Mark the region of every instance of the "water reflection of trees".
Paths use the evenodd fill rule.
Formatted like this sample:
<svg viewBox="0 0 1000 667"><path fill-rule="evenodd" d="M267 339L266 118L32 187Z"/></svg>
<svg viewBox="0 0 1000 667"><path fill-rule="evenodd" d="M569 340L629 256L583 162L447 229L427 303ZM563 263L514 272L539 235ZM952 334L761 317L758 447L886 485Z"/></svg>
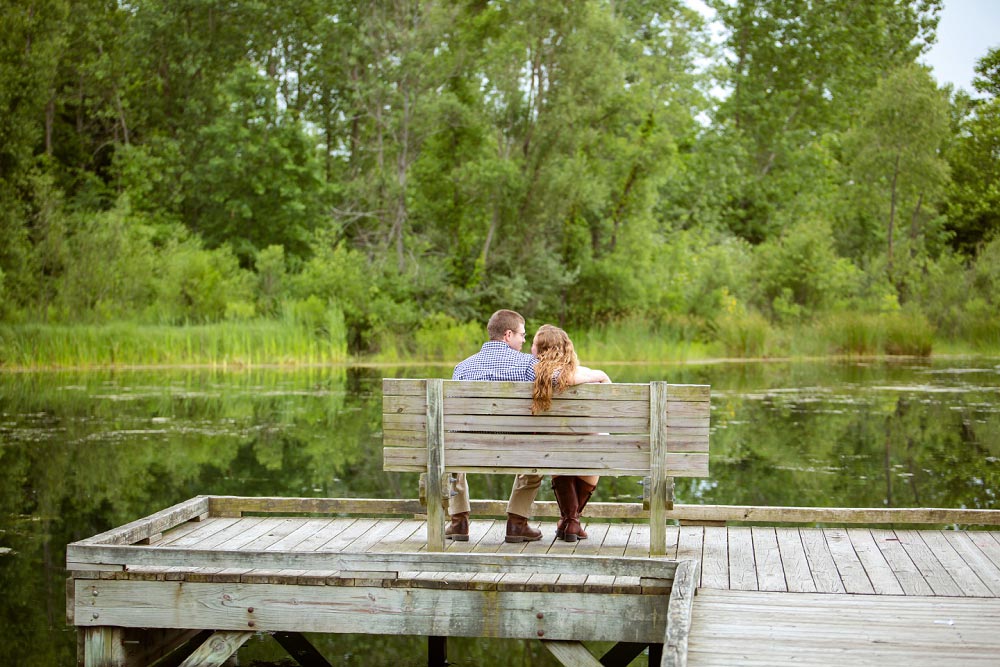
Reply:
<svg viewBox="0 0 1000 667"><path fill-rule="evenodd" d="M0 557L0 587L4 592L0 618L12 629L0 647L1 664L74 664L76 636L65 627L63 572L65 545L199 494L280 495L367 495L379 476L369 473L354 476L353 471L380 469L380 448L370 424L377 414L369 397L347 393L344 368L286 372L221 373L204 371L141 373L30 374L6 376L0 388L3 442L0 458L5 480L0 485L0 540L12 552Z"/></svg>
<svg viewBox="0 0 1000 667"><path fill-rule="evenodd" d="M863 507L949 507L996 508L1000 480L998 415L975 395L950 397L948 401L933 400L918 394L887 392L862 396L774 396L725 399L715 406L713 435L712 484L707 486L690 481L681 483L681 495L692 501L725 504L793 505Z"/></svg>

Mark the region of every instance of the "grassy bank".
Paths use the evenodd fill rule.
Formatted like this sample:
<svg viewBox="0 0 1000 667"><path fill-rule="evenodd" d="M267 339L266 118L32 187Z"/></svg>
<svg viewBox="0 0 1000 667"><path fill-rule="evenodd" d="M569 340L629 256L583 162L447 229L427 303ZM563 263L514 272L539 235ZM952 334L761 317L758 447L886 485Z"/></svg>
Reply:
<svg viewBox="0 0 1000 667"><path fill-rule="evenodd" d="M438 325L411 336L383 336L379 341L380 352L362 357L349 357L344 332L336 326L318 326L291 319L176 326L117 323L97 325L66 325L32 324L0 325L0 368L38 368L123 365L193 365L238 366L273 364L318 364L356 362L453 362L477 350L483 341L481 327L471 324ZM777 326L757 315L726 318L702 327L665 327L657 329L636 321L599 326L586 331L571 331L583 363L629 361L672 362L719 358L747 358L896 355L927 356L935 352L1000 354L1000 331L983 331L971 339L945 340L936 338L934 330L924 318L895 313L886 315L843 313L815 319L806 323ZM532 327L538 323L529 322L529 341Z"/></svg>
<svg viewBox="0 0 1000 667"><path fill-rule="evenodd" d="M251 365L285 363L310 364L343 362L347 360L346 344L342 335L335 336L293 322L258 320L246 322L229 322L201 325L174 326L115 323L99 325L0 325L0 366L21 368L126 365Z"/></svg>

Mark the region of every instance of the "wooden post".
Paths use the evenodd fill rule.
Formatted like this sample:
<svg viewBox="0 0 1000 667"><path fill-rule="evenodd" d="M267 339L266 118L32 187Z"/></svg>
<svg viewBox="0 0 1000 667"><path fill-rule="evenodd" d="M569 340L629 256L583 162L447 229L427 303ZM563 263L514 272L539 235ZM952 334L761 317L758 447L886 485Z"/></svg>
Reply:
<svg viewBox="0 0 1000 667"><path fill-rule="evenodd" d="M428 495L427 510L427 550L433 552L443 551L445 546L444 527L445 513L439 498L440 490L445 476L444 447L443 390L443 379L428 379L426 383L427 413L427 482L426 486Z"/></svg>
<svg viewBox="0 0 1000 667"><path fill-rule="evenodd" d="M124 645L124 629L117 627L111 627L99 626L97 627L90 627L80 630L83 635L83 659L82 664L86 667L126 667L127 663Z"/></svg>
<svg viewBox="0 0 1000 667"><path fill-rule="evenodd" d="M651 470L650 507L650 556L666 556L666 517L668 490L672 480L667 476L667 409L668 387L666 382L650 382L650 466Z"/></svg>

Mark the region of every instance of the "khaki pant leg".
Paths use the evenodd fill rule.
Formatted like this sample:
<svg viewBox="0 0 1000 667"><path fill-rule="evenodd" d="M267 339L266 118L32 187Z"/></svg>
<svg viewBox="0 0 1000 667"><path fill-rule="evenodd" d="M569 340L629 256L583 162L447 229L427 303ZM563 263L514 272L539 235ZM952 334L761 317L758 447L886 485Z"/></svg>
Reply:
<svg viewBox="0 0 1000 667"><path fill-rule="evenodd" d="M528 518L532 516L532 506L543 479L542 476L536 475L525 474L516 476L507 508L507 512L513 514Z"/></svg>
<svg viewBox="0 0 1000 667"><path fill-rule="evenodd" d="M465 473L456 473L457 480L453 487L457 494L449 497L449 505L448 509L449 515L454 515L459 513L468 512L471 510L469 493Z"/></svg>

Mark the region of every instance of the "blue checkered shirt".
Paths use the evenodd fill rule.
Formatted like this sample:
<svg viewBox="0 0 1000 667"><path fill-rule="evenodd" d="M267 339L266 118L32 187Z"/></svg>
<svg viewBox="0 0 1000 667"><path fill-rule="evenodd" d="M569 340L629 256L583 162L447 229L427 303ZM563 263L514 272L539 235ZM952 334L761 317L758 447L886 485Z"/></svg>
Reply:
<svg viewBox="0 0 1000 667"><path fill-rule="evenodd" d="M487 341L482 347L481 351L466 359L457 365L453 373L452 380L524 381L534 382L535 377L534 367L537 360L533 355L519 352L511 348L504 341Z"/></svg>

